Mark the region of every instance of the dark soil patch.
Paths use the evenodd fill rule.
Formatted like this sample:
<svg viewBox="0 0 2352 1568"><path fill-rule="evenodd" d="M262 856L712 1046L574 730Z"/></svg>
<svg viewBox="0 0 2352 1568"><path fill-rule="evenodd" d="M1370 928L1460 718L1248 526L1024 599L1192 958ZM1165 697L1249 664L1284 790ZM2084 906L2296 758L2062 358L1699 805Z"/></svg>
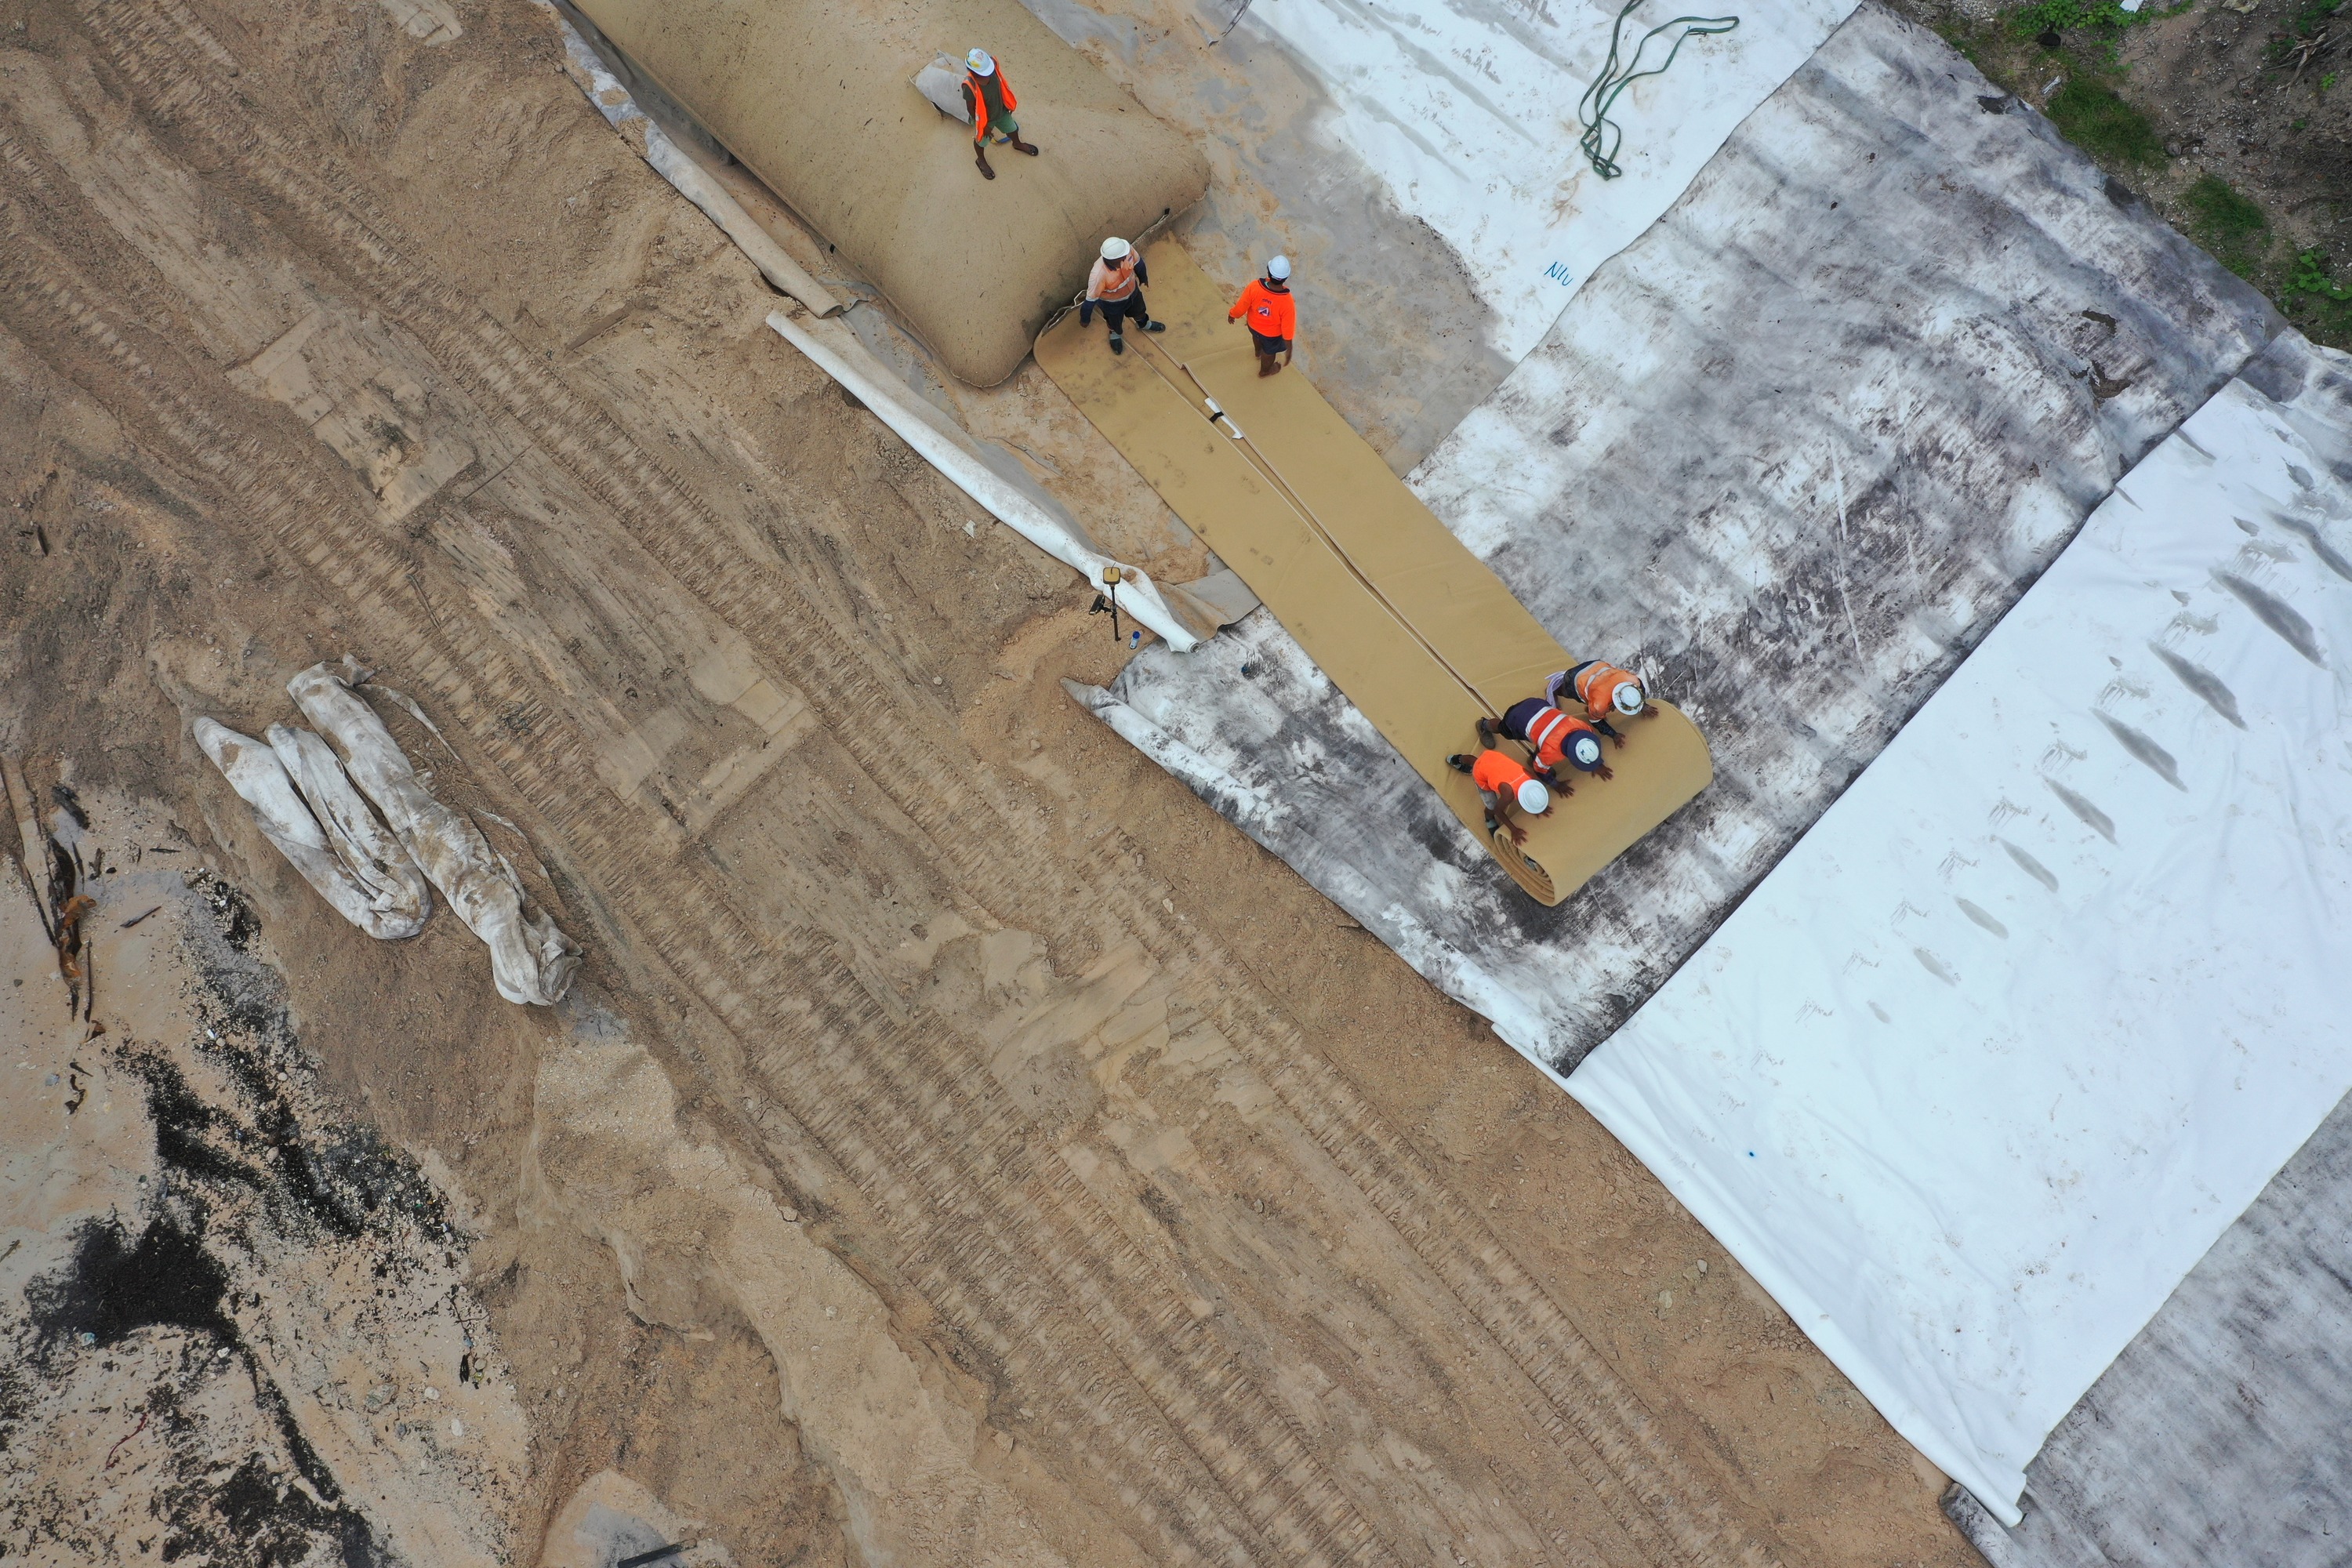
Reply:
<svg viewBox="0 0 2352 1568"><path fill-rule="evenodd" d="M146 1326L171 1326L211 1335L226 1346L238 1343L237 1331L222 1308L226 1275L196 1237L171 1218L158 1216L134 1240L115 1222L96 1223L83 1233L71 1264L58 1275L36 1283L27 1292L35 1327L51 1340L87 1333L105 1347Z"/></svg>

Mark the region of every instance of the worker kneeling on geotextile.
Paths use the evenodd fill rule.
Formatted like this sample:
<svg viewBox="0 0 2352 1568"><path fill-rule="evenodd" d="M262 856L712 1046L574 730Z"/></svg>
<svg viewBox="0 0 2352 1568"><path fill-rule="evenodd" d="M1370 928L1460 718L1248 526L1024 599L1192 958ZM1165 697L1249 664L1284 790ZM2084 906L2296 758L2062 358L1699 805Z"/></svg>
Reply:
<svg viewBox="0 0 2352 1568"><path fill-rule="evenodd" d="M1123 322L1131 318L1144 331L1155 333L1165 331L1165 323L1150 320L1140 285L1149 282L1146 263L1127 240L1114 237L1103 242L1098 258L1093 265L1080 311L1081 327L1089 324L1092 312L1099 306L1108 330L1110 349L1116 355L1124 353Z"/></svg>
<svg viewBox="0 0 2352 1568"><path fill-rule="evenodd" d="M1622 749L1627 739L1609 722L1612 718L1654 718L1659 710L1649 703L1642 681L1629 671L1601 660L1587 660L1547 679L1546 699L1552 703L1560 705L1562 690L1571 691L1599 731L1616 740Z"/></svg>
<svg viewBox="0 0 2352 1568"><path fill-rule="evenodd" d="M1295 336L1296 303L1288 286L1292 268L1287 256L1276 255L1267 263L1265 277L1247 285L1229 313L1229 321L1244 321L1250 330L1257 353L1260 378L1276 374L1291 356Z"/></svg>
<svg viewBox="0 0 2352 1568"><path fill-rule="evenodd" d="M1485 824L1489 834L1507 828L1514 843L1525 842L1526 830L1511 820L1514 809L1536 816L1548 816L1553 808L1549 789L1515 759L1496 747L1493 738L1481 730L1482 750L1475 759L1458 752L1448 757L1448 764L1456 771L1469 774L1479 792L1486 809Z"/></svg>
<svg viewBox="0 0 2352 1568"><path fill-rule="evenodd" d="M968 72L962 83L962 94L973 123L976 161L980 172L991 181L997 177L985 154L992 131L998 143L1009 143L1018 152L1035 157L1041 150L1021 139L1019 123L1013 114L1018 103L1013 89L990 53L975 47L967 56Z"/></svg>
<svg viewBox="0 0 2352 1568"><path fill-rule="evenodd" d="M1544 698L1528 698L1508 707L1500 721L1483 717L1477 722L1482 740L1491 746L1499 736L1517 741L1528 747L1535 776L1570 795L1573 788L1557 777L1563 763L1576 771L1599 773L1604 779L1613 778L1613 772L1605 765L1601 740L1594 725L1558 708Z"/></svg>

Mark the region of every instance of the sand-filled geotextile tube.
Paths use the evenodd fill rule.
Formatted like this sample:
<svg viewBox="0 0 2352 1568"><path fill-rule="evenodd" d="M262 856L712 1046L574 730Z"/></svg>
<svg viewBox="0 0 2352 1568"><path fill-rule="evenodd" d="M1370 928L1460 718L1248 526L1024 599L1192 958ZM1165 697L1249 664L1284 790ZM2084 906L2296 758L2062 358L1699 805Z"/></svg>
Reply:
<svg viewBox="0 0 2352 1568"><path fill-rule="evenodd" d="M1038 363L1191 528L1236 571L1328 676L1425 780L1522 888L1544 904L1557 904L1707 785L1713 767L1705 741L1683 713L1659 701L1655 717L1629 722L1627 746L1608 746L1612 779L1578 774L1549 816L1528 822L1524 847L1483 831L1484 805L1469 779L1447 767L1447 755L1477 750L1476 721L1543 691L1547 675L1609 649L1568 653L1295 370L1261 379L1247 332L1225 320L1224 300L1178 245L1165 241L1150 247L1155 313L1171 323L1164 338L1131 337L1126 355L1112 356L1103 330L1064 320L1036 342Z"/></svg>
<svg viewBox="0 0 2352 1568"><path fill-rule="evenodd" d="M1132 236L1200 199L1208 182L1205 158L1012 0L927 0L849 6L808 0L583 0L580 11L878 289L952 374L978 386L994 385L1016 370L1047 316L1079 292L1101 240ZM960 60L974 46L991 51L1014 91L1023 137L1043 150L1034 158L1000 145L990 155L998 178L986 181L974 165L971 127L940 114L911 82L941 52Z"/></svg>

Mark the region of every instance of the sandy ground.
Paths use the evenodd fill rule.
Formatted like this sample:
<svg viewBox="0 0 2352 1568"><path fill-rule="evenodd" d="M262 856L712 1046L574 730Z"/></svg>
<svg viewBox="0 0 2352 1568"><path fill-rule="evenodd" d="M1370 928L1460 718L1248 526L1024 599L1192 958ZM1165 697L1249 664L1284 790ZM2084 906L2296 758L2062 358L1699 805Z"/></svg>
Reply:
<svg viewBox="0 0 2352 1568"><path fill-rule="evenodd" d="M0 748L21 758L46 826L95 859L98 994L78 1024L23 891L0 881L12 1035L1 1262L3 1535L43 1563L175 1552L177 1562L598 1563L680 1540L702 1563L1969 1563L1927 1470L1657 1185L1567 1100L1273 860L1069 703L1057 679L1107 680L1120 657L1065 574L975 510L759 324L770 298L750 268L618 142L565 79L535 6L0 1ZM444 911L410 942L377 944L337 920L281 860L186 736L199 712L250 731L293 716L285 677L348 650L423 706L447 740L378 704L443 797L471 811L589 956L565 1005L530 1012L497 1000L481 948ZM162 1300L124 1285L167 1252L182 1281Z"/></svg>

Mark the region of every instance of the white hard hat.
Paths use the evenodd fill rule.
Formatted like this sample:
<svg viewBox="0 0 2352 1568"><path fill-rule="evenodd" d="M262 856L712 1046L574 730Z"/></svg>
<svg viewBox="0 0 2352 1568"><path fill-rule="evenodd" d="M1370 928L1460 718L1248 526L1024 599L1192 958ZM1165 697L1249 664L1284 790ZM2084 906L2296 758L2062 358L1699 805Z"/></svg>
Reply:
<svg viewBox="0 0 2352 1568"><path fill-rule="evenodd" d="M986 76L994 74L995 63L992 56L984 49L974 47L968 53L967 63L971 69L978 75Z"/></svg>
<svg viewBox="0 0 2352 1568"><path fill-rule="evenodd" d="M1540 815L1550 807L1549 793L1542 784L1532 779L1521 781L1517 789L1517 801L1521 809L1532 815Z"/></svg>
<svg viewBox="0 0 2352 1568"><path fill-rule="evenodd" d="M1569 757L1572 764L1584 771L1595 771L1601 766L1602 752L1600 739L1589 731L1574 734L1568 747Z"/></svg>
<svg viewBox="0 0 2352 1568"><path fill-rule="evenodd" d="M1103 242L1100 251L1101 258L1107 261L1116 262L1127 257L1131 251L1130 243L1122 237L1111 237Z"/></svg>
<svg viewBox="0 0 2352 1568"><path fill-rule="evenodd" d="M1612 705L1619 712L1630 717L1639 715L1645 705L1645 697L1639 684L1633 681L1625 681L1616 686L1612 700Z"/></svg>
<svg viewBox="0 0 2352 1568"><path fill-rule="evenodd" d="M1266 277L1277 281L1285 281L1290 278L1292 269L1289 258L1286 255L1276 254L1266 265Z"/></svg>

